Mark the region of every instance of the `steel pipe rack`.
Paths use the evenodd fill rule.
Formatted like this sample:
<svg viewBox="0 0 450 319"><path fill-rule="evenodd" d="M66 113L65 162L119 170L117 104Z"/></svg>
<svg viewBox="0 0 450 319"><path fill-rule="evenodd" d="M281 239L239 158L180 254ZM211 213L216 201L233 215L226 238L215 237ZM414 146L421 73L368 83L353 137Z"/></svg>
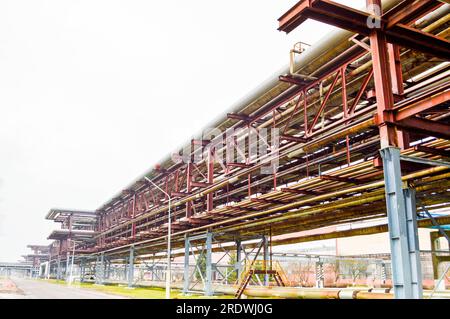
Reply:
<svg viewBox="0 0 450 319"><path fill-rule="evenodd" d="M213 232L212 253L215 245L270 235L272 245L384 231L390 230L393 253L395 270L408 260L403 256L407 244L413 242L415 225L426 227L428 222L415 220L414 198L418 198L428 206L449 207L450 112L449 108L450 88L449 43L450 5L437 1L368 0L368 4L383 9L380 13L346 7L329 0L302 0L279 19L281 31L289 32L310 18L341 28L298 56L293 75L286 66L213 122L205 131L183 145L94 212L52 210L48 216L71 230L55 232L52 238L58 239L59 250L54 256L55 261L70 251L69 239L80 240L76 245L77 260L100 260L99 257L136 260L141 256L163 253L167 239L169 198L146 181L149 179L170 195L172 212L171 229L174 249L183 249L187 239ZM285 240L275 237L300 231L388 216L390 225ZM407 283L396 287L395 297L412 296ZM398 250L395 233L409 226L408 238L402 238ZM224 152L231 150L239 155L238 159L225 157ZM263 135L267 128L279 128ZM255 147L260 151L255 154L249 151ZM367 23L372 18L375 28Z"/></svg>

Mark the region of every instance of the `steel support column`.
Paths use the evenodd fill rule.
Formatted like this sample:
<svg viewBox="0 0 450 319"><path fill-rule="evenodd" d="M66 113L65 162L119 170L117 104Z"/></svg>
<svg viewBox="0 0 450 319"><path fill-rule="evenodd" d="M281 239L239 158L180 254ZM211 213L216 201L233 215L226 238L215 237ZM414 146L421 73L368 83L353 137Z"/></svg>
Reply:
<svg viewBox="0 0 450 319"><path fill-rule="evenodd" d="M263 241L263 254L264 266L265 270L270 270L268 269L269 263L269 243L267 235L264 235L262 239ZM269 284L269 275L266 273L264 276L264 286L268 286Z"/></svg>
<svg viewBox="0 0 450 319"><path fill-rule="evenodd" d="M211 147L208 151L208 156L207 177L207 183L213 184L214 180L214 163L215 157L214 159L215 153L215 149ZM213 198L214 192L211 192L206 195L207 211L209 212L213 210Z"/></svg>
<svg viewBox="0 0 450 319"><path fill-rule="evenodd" d="M95 274L95 283L99 285L103 285L104 283L104 253L102 252L99 257L97 257L96 269ZM100 264L98 264L98 260L100 260Z"/></svg>
<svg viewBox="0 0 450 319"><path fill-rule="evenodd" d="M189 266L190 248L190 243L189 238L186 234L185 239L185 244L184 263L184 279L183 292L184 294L188 293L189 289L190 281L190 270Z"/></svg>
<svg viewBox="0 0 450 319"><path fill-rule="evenodd" d="M80 263L80 281L81 283L84 282L85 268L85 259L83 258L81 258Z"/></svg>
<svg viewBox="0 0 450 319"><path fill-rule="evenodd" d="M396 127L391 125L393 119L387 118L388 114L385 112L392 109L394 105L394 97L392 89L392 77L391 77L387 42L385 34L379 29L373 28L369 37L372 57L374 76L375 89L377 105L377 116L379 127L381 146L381 148L392 146L398 146L397 132ZM381 0L367 0L367 5L373 8L377 7L381 8Z"/></svg>
<svg viewBox="0 0 450 319"><path fill-rule="evenodd" d="M130 248L128 266L128 287L131 288L133 287L134 275L134 246L131 246Z"/></svg>
<svg viewBox="0 0 450 319"><path fill-rule="evenodd" d="M57 280L60 280L61 278L61 263L60 256L58 256L57 259L57 269L56 276Z"/></svg>
<svg viewBox="0 0 450 319"><path fill-rule="evenodd" d="M402 185L400 162L400 149L393 147L388 147L380 150L383 163L388 221L391 251L393 283L395 298L402 299L422 298L422 289L417 228L415 198L414 191L408 189L404 191Z"/></svg>
<svg viewBox="0 0 450 319"><path fill-rule="evenodd" d="M237 240L236 243L236 262L235 266L236 276L237 281L239 281L241 274L242 264L241 266L241 261L242 245L241 240Z"/></svg>
<svg viewBox="0 0 450 319"><path fill-rule="evenodd" d="M205 296L209 296L213 295L212 284L212 233L208 232L206 236L206 268L205 289Z"/></svg>
<svg viewBox="0 0 450 319"><path fill-rule="evenodd" d="M70 258L70 254L71 253L67 252L66 257L66 263L64 277L65 275L65 277L66 282L69 278L69 272Z"/></svg>
<svg viewBox="0 0 450 319"><path fill-rule="evenodd" d="M418 235L417 217L416 204L416 194L415 189L407 188L403 190L405 199L406 217L407 229L407 233L409 252L409 257L411 265L412 286L413 298L416 299L422 299L423 297L422 273L421 268L420 255L420 251Z"/></svg>

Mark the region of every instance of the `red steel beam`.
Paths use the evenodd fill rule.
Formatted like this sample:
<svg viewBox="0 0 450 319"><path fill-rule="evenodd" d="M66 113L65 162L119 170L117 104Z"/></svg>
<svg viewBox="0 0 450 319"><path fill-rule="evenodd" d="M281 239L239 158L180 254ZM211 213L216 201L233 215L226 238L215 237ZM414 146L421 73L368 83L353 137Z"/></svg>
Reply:
<svg viewBox="0 0 450 319"><path fill-rule="evenodd" d="M435 155L438 155L446 157L450 157L450 151L443 149L439 149L425 146L419 145L418 145L414 147L414 150L417 151Z"/></svg>
<svg viewBox="0 0 450 319"><path fill-rule="evenodd" d="M281 138L279 139L284 140L292 142L304 143L308 140L302 137L299 137L287 135L283 135L279 137Z"/></svg>
<svg viewBox="0 0 450 319"><path fill-rule="evenodd" d="M292 189L288 188L282 188L281 191L286 193L290 193L302 195L316 195L320 192L309 190Z"/></svg>
<svg viewBox="0 0 450 319"><path fill-rule="evenodd" d="M420 0L416 1L404 1L395 7L386 14L388 21L385 28L390 28L396 24L401 23L405 24L409 23L438 8L444 4L444 3L434 0Z"/></svg>
<svg viewBox="0 0 450 319"><path fill-rule="evenodd" d="M373 67L368 73L363 81L363 82L353 102L348 111L350 117L354 112L356 108L356 107L364 93L369 83L373 76Z"/></svg>
<svg viewBox="0 0 450 319"><path fill-rule="evenodd" d="M340 70L336 75L322 103L313 120L311 124L312 125L309 125L308 135L311 134L319 119L325 107L332 92L333 91L338 79L341 74Z"/></svg>
<svg viewBox="0 0 450 319"><path fill-rule="evenodd" d="M327 175L320 175L320 178L323 180L337 181L340 182L356 184L361 184L365 182L365 181L360 180L353 178L342 177Z"/></svg>
<svg viewBox="0 0 450 319"><path fill-rule="evenodd" d="M279 23L279 30L289 33L309 18L344 29L367 36L370 36L373 30L366 22L370 19L374 19L374 17L368 13L340 4L330 0L301 0L282 16L278 19ZM400 23L394 23L383 18L380 21L381 28L377 29L384 33L386 38L390 43L399 44L403 46L442 58L446 60L450 60L450 43L448 40L429 34ZM410 18L406 16L401 20Z"/></svg>
<svg viewBox="0 0 450 319"><path fill-rule="evenodd" d="M396 123L396 125L412 130L417 133L421 133L439 138L450 139L450 125L443 123L422 118L411 117Z"/></svg>
<svg viewBox="0 0 450 319"><path fill-rule="evenodd" d="M395 112L395 121L401 121L408 118L416 115L429 109L446 102L450 100L450 89L437 93L427 98L419 101L415 101L415 102L394 110Z"/></svg>

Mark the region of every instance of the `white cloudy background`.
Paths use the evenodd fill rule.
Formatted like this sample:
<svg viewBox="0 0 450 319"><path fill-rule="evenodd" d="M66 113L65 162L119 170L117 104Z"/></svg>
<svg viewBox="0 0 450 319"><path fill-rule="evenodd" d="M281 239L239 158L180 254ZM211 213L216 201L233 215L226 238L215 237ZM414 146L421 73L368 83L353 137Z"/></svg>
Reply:
<svg viewBox="0 0 450 319"><path fill-rule="evenodd" d="M14 261L27 252L26 244L47 244L46 238L55 225L43 218L50 208L57 207L94 210L199 129L287 62L289 49L297 41L313 43L331 29L316 22L309 22L288 36L277 31L277 18L297 0L230 0L226 1L198 0L187 1L107 0L1 0L0 5L0 261ZM341 2L360 7L365 1L348 1Z"/></svg>

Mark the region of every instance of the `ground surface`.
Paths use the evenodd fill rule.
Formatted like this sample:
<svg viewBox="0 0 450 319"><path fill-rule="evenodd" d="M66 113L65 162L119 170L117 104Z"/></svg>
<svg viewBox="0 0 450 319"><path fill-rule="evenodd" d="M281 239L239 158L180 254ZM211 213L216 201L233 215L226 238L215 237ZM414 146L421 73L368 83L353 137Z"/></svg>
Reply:
<svg viewBox="0 0 450 319"><path fill-rule="evenodd" d="M52 283L36 280L14 278L13 281L18 289L7 292L0 292L0 299L122 299L127 297L114 294L110 294L91 289Z"/></svg>
<svg viewBox="0 0 450 319"><path fill-rule="evenodd" d="M0 279L0 299L121 299L126 298L149 299L165 299L165 290L160 288L144 288L138 287L130 289L125 286L115 285L97 285L90 283L75 283L69 286L64 280L45 280L33 279L13 278L13 280L4 280L4 286L10 289L1 291L2 283ZM202 295L184 295L178 290L173 289L171 293L171 298L176 299L218 298L216 297L206 297ZM221 298L231 298L231 296L221 296Z"/></svg>

